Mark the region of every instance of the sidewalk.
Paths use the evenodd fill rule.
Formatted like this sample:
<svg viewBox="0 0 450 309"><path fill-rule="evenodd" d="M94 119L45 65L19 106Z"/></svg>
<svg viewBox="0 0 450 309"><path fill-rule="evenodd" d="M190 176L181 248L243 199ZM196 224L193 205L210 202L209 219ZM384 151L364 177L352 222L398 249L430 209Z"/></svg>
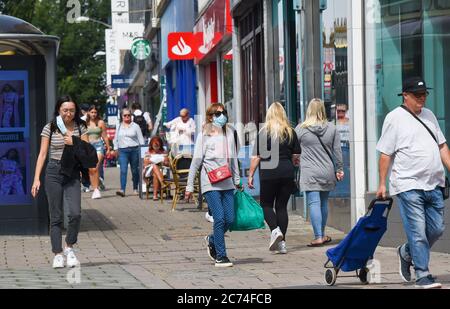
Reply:
<svg viewBox="0 0 450 309"><path fill-rule="evenodd" d="M56 270L51 269L52 254L48 237L0 236L0 288L190 288L194 289L291 288L328 288L324 282L324 268L326 247L310 248L306 246L312 238L312 228L299 216L291 214L287 238L288 254L283 256L268 251L269 230L228 233L226 239L229 257L235 264L233 268L217 269L209 258L202 240L211 230L211 224L204 219L204 211L197 210L195 206L181 203L173 213L169 200L163 204L149 200L141 200L136 196L116 197L115 192L119 185L119 171L113 167L105 170L107 191L103 193L103 200L90 200L91 193L83 193L82 206L82 225L76 253L81 263L81 268ZM362 285L357 278L338 278L335 288L412 288L414 284L404 284L397 273L398 267L395 248L378 248L375 255L381 266L381 284ZM450 254L432 253L431 271L445 287L450 287ZM332 246L345 236L340 232L329 228L328 233L333 239ZM130 180L127 188L130 193Z"/></svg>

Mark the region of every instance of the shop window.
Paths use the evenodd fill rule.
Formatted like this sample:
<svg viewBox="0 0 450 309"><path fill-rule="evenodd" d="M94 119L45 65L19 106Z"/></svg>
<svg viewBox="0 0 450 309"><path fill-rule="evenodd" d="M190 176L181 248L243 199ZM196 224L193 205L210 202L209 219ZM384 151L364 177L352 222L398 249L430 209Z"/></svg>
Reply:
<svg viewBox="0 0 450 309"><path fill-rule="evenodd" d="M377 164L379 155L376 151L376 143L380 136L384 120L387 114L401 104L401 98L396 96L401 90L403 80L413 75L422 76L430 87L434 88L427 99L426 106L434 112L447 139L450 139L450 90L448 86L450 82L450 39L448 35L450 27L449 1L386 1L372 1L366 4L366 9L380 9L379 20L366 22L366 56L367 66L366 71L367 89L366 108L367 112L368 168L368 189L373 192L377 190L378 182L378 171Z"/></svg>

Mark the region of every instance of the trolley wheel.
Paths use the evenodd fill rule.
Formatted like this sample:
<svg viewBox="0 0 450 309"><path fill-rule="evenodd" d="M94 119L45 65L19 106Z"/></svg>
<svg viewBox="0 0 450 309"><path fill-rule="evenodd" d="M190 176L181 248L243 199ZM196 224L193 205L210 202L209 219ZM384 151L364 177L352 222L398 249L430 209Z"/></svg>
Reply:
<svg viewBox="0 0 450 309"><path fill-rule="evenodd" d="M326 270L325 275L325 280L326 282L329 286L333 286L335 283L337 278L337 274L335 269L334 268L330 268Z"/></svg>
<svg viewBox="0 0 450 309"><path fill-rule="evenodd" d="M369 283L368 279L369 269L365 267L359 270L358 277L363 284L367 284Z"/></svg>

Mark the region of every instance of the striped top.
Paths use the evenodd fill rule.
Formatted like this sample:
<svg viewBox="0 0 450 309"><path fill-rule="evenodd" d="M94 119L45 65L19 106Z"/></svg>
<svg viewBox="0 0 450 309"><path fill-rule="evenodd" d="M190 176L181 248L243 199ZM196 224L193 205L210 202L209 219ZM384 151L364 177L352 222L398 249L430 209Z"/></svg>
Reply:
<svg viewBox="0 0 450 309"><path fill-rule="evenodd" d="M63 135L58 131L54 131L56 132L53 132L50 144L50 157L51 159L60 160L62 156L65 144L64 145L64 140ZM50 138L50 131L51 123L48 123L43 129L41 135L43 137ZM79 131L78 126L75 122L74 127L73 135L79 137ZM85 126L81 126L81 132L82 136L86 134L87 134L87 129Z"/></svg>

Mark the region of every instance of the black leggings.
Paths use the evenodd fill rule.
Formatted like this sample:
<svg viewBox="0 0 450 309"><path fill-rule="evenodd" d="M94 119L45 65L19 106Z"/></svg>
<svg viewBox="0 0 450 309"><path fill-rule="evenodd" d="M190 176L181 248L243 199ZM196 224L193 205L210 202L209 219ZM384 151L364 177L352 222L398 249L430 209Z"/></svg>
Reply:
<svg viewBox="0 0 450 309"><path fill-rule="evenodd" d="M260 197L260 201L263 208L265 220L272 231L279 226L284 237L286 236L288 221L287 204L293 191L293 178L278 178L280 179L261 180ZM274 204L275 206L275 212L274 209Z"/></svg>

